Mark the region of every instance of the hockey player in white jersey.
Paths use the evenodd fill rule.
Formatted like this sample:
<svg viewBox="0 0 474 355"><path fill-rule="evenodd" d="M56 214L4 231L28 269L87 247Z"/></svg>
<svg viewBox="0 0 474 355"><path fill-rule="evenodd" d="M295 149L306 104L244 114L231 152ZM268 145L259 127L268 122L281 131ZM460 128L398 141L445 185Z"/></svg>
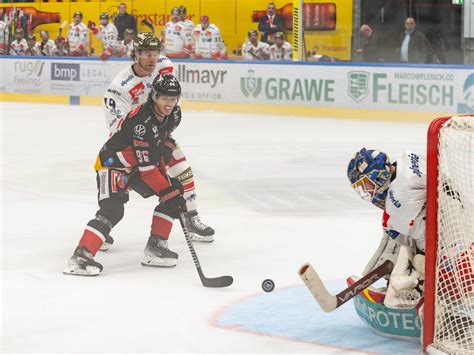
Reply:
<svg viewBox="0 0 474 355"><path fill-rule="evenodd" d="M82 22L83 16L81 12L75 12L73 16L73 23L69 25L68 30L68 35L67 40L69 51L69 55L74 56L88 56L89 39L88 30L86 25Z"/></svg>
<svg viewBox="0 0 474 355"><path fill-rule="evenodd" d="M195 27L195 25L191 20L187 18L187 10L185 6L182 5L178 7L180 20L184 26L185 40L185 50L190 57L193 51L193 45L192 34Z"/></svg>
<svg viewBox="0 0 474 355"><path fill-rule="evenodd" d="M120 40L118 47L119 47L118 53L119 51L119 57L128 57L130 58L132 54L134 46L134 33L133 29L125 29L124 34L124 38L121 42Z"/></svg>
<svg viewBox="0 0 474 355"><path fill-rule="evenodd" d="M258 32L255 30L250 30L248 33L248 39L242 47L243 59L246 60L269 60L269 46L268 44L258 40Z"/></svg>
<svg viewBox="0 0 474 355"><path fill-rule="evenodd" d="M361 197L383 210L382 226L384 233L382 244L388 248L380 248L372 258L363 273L367 273L387 259L396 260L394 268L390 276L389 286L384 301L385 306L391 308L408 309L416 307L421 299L423 292L424 269L426 198L426 158L417 153L408 151L398 156L396 160L390 161L386 154L375 150L368 150L364 148L357 152L349 164L347 173L352 186ZM398 257L389 251L390 245L394 242L400 246Z"/></svg>
<svg viewBox="0 0 474 355"><path fill-rule="evenodd" d="M139 33L134 43L134 50L132 56L133 63L122 70L113 80L104 96L104 106L107 126L111 134L119 130L122 123L128 113L134 108L146 101L151 90L154 78L160 74L171 74L173 70L173 64L167 57L159 55L161 44L160 40L152 33ZM173 156L177 156L174 162L175 166L170 167L174 177L179 178L185 188L184 195L187 203L186 224L194 241L213 242L214 230L201 222L197 210L193 173L181 149L177 146ZM109 239L109 242L104 244L104 249L108 248L113 241Z"/></svg>
<svg viewBox="0 0 474 355"><path fill-rule="evenodd" d="M9 54L13 56L21 56L25 55L25 51L27 50L28 46L27 42L24 38L24 33L23 29L17 28L15 31L15 40L10 43L10 49Z"/></svg>
<svg viewBox="0 0 474 355"><path fill-rule="evenodd" d="M0 20L0 55L4 55L7 54L7 50L9 39L9 29L10 21L7 20L6 15L5 16L3 21L1 17Z"/></svg>
<svg viewBox="0 0 474 355"><path fill-rule="evenodd" d="M27 48L25 51L25 55L28 56L37 56L41 55L40 52L38 45L36 41L36 36L34 35L28 35L26 39L27 41Z"/></svg>
<svg viewBox="0 0 474 355"><path fill-rule="evenodd" d="M213 24L210 23L208 16L204 15L200 17L200 24L195 27L193 31L194 47L194 57L197 59L227 59L227 55L225 46L223 42L219 28Z"/></svg>
<svg viewBox="0 0 474 355"><path fill-rule="evenodd" d="M100 14L100 25L98 29L95 23L91 21L88 22L88 27L91 31L94 34L102 41L103 45L103 50L100 56L100 60L107 60L110 56L114 55L118 56L118 52L119 48L118 43L118 31L115 25L109 22L109 17L108 13L104 12Z"/></svg>
<svg viewBox="0 0 474 355"><path fill-rule="evenodd" d="M192 42L191 37L186 36L186 28L182 21L180 21L180 9L176 7L171 9L171 20L165 25L164 34L165 55L171 58L189 58L192 51Z"/></svg>
<svg viewBox="0 0 474 355"><path fill-rule="evenodd" d="M275 43L269 47L270 56L270 60L281 61L292 61L292 47L289 43L284 40L284 36L283 32L277 32L274 36Z"/></svg>
<svg viewBox="0 0 474 355"><path fill-rule="evenodd" d="M58 54L58 50L54 41L50 39L48 31L42 30L40 33L41 42L38 42L38 47L40 54L40 55L47 56L53 56Z"/></svg>

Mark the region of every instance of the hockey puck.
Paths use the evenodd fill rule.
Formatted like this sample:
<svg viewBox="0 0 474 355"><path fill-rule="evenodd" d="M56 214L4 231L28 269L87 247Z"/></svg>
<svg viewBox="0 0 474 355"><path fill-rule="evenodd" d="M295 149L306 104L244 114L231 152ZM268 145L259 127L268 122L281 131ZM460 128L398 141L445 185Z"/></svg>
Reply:
<svg viewBox="0 0 474 355"><path fill-rule="evenodd" d="M270 279L265 279L262 283L262 287L263 291L267 292L271 292L273 291L275 287L275 283Z"/></svg>

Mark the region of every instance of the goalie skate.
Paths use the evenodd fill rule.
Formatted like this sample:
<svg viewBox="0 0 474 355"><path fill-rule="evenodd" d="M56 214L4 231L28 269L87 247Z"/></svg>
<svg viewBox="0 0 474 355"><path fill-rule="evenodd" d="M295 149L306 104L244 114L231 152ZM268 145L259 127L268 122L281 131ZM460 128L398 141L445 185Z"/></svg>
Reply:
<svg viewBox="0 0 474 355"><path fill-rule="evenodd" d="M194 211L192 212L185 213L185 224L189 235L192 241L197 242L202 242L209 243L214 241L214 230L210 227L201 222L198 212Z"/></svg>
<svg viewBox="0 0 474 355"><path fill-rule="evenodd" d="M172 267L176 266L178 258L178 254L168 249L168 242L158 237L150 237L144 251L144 255L143 259L141 263L143 266L162 267Z"/></svg>
<svg viewBox="0 0 474 355"><path fill-rule="evenodd" d="M83 276L95 276L99 274L103 270L103 266L98 262L94 261L92 253L86 250L84 247L78 246L75 251L73 255L68 262L66 269L62 272L65 274Z"/></svg>

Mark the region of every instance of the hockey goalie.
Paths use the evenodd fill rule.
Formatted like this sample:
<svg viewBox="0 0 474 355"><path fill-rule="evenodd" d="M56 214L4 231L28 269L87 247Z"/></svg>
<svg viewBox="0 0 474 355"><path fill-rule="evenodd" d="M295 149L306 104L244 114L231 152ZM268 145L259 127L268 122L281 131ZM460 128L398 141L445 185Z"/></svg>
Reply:
<svg viewBox="0 0 474 355"><path fill-rule="evenodd" d="M363 271L363 276L368 274L387 260L391 261L394 266L390 273L386 275L387 287L378 288L370 287L364 290L354 301L355 308L360 317L379 334L400 338L419 337L421 332L425 270L426 193L426 158L418 153L407 151L391 162L385 153L363 148L350 160L347 172L351 185L361 198L368 201L383 210L382 221L383 235L379 247ZM449 303L454 304L454 296L461 294L472 294L474 281L471 260L474 249L472 244L470 250L462 250L450 259L440 260L438 272L438 276L446 290L438 290L451 299ZM458 194L447 181L443 186L444 193L455 203L462 204ZM455 327L458 322L465 322L465 316L456 312L445 318L450 319L449 327ZM357 276L347 279L349 286L358 281ZM395 320L399 316L399 323Z"/></svg>
<svg viewBox="0 0 474 355"><path fill-rule="evenodd" d="M382 219L383 236L379 246L363 271L362 277L388 259L393 263L393 270L385 276L388 286L379 288L369 287L355 299L354 305L359 316L379 334L403 338L420 336L421 324L416 311L422 304L424 273L426 186L426 158L414 152L405 152L392 162L384 152L363 148L354 155L348 164L347 176L354 190L364 199L383 210ZM347 279L349 285L355 282L358 278L353 276ZM378 319L369 313L379 315Z"/></svg>

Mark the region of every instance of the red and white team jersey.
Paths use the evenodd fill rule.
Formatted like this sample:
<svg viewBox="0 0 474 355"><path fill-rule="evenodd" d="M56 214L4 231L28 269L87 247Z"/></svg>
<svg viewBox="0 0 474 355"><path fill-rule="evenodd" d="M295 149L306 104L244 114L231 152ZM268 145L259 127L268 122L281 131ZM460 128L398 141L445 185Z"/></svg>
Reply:
<svg viewBox="0 0 474 355"><path fill-rule="evenodd" d="M416 153L408 151L398 157L396 161L396 177L391 183L388 190L383 218L383 227L387 234L398 243L402 245L413 246L414 244L423 251L425 250L425 227L426 205L426 157L421 156Z"/></svg>
<svg viewBox="0 0 474 355"><path fill-rule="evenodd" d="M160 55L160 57L153 72L143 77L138 77L134 72L130 64L117 75L109 86L104 96L104 105L107 127L112 134L119 130L123 120L130 111L137 106L146 102L152 87L152 83L156 76L160 74L169 73L173 73L173 65L169 58Z"/></svg>
<svg viewBox="0 0 474 355"><path fill-rule="evenodd" d="M130 57L133 50L134 42L132 39L129 43L125 43L125 40L121 40L123 41L119 41L118 46L118 50L119 56L124 57Z"/></svg>
<svg viewBox="0 0 474 355"><path fill-rule="evenodd" d="M26 50L28 47L27 42L25 39L21 39L20 41L15 40L10 43L10 50L9 54L13 56L21 56L25 55Z"/></svg>
<svg viewBox="0 0 474 355"><path fill-rule="evenodd" d="M2 55L6 54L6 50L8 41L8 37L9 33L7 24L6 23L6 22L0 20L0 55Z"/></svg>
<svg viewBox="0 0 474 355"><path fill-rule="evenodd" d="M80 56L87 55L88 48L89 42L88 30L85 24L82 22L76 25L73 23L69 25L68 30L68 36L67 40L69 45L69 54L76 56Z"/></svg>
<svg viewBox="0 0 474 355"><path fill-rule="evenodd" d="M188 54L190 57L193 50L193 40L192 36L195 25L191 20L187 19L183 20L185 21L181 21L184 26L184 31L186 40L185 41L186 45L185 46L185 50Z"/></svg>
<svg viewBox="0 0 474 355"><path fill-rule="evenodd" d="M39 56L41 55L40 50L38 46L38 42L32 47L27 47L27 49L25 51L25 55L30 56Z"/></svg>
<svg viewBox="0 0 474 355"><path fill-rule="evenodd" d="M194 54L196 58L216 59L227 58L226 50L225 46L222 40L219 28L211 23L204 31L202 28L201 23L195 27L193 31L194 47Z"/></svg>
<svg viewBox="0 0 474 355"><path fill-rule="evenodd" d="M105 26L100 25L99 27L99 31L97 33L97 37L101 40L103 44L103 48L105 49L109 48L116 49L118 45L118 31L116 27L113 23L109 23Z"/></svg>
<svg viewBox="0 0 474 355"><path fill-rule="evenodd" d="M267 60L269 57L269 48L270 48L269 44L259 41L258 41L256 45L253 45L250 41L246 41L248 42L245 42L242 48L243 59L246 60Z"/></svg>
<svg viewBox="0 0 474 355"><path fill-rule="evenodd" d="M166 56L173 58L188 58L192 50L192 41L191 36L186 36L187 30L183 22L171 22L171 21L166 24L165 28L164 37L164 44Z"/></svg>
<svg viewBox="0 0 474 355"><path fill-rule="evenodd" d="M46 42L39 42L37 43L37 47L40 53L39 55L49 56L53 56L57 55L58 50L54 41L50 39Z"/></svg>
<svg viewBox="0 0 474 355"><path fill-rule="evenodd" d="M275 44L271 45L269 49L270 55L270 60L292 60L292 46L287 42L285 40L281 47L279 47Z"/></svg>

